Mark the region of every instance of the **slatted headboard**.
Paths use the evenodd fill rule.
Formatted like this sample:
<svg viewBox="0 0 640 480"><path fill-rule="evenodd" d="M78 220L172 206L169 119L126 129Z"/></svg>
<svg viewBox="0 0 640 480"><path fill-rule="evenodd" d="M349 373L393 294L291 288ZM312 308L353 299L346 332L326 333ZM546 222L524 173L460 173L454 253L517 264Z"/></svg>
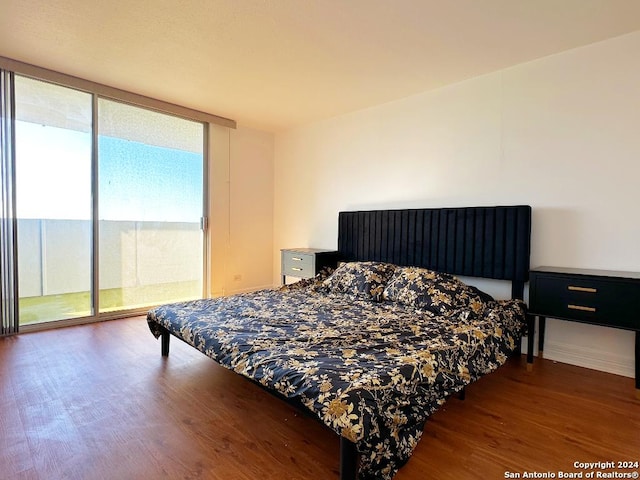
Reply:
<svg viewBox="0 0 640 480"><path fill-rule="evenodd" d="M338 248L341 259L348 261L378 261L404 265L418 266L456 275L507 280L512 281L512 298L523 298L524 284L528 280L530 261L531 206L499 206L485 207L385 210L339 212Z"/></svg>

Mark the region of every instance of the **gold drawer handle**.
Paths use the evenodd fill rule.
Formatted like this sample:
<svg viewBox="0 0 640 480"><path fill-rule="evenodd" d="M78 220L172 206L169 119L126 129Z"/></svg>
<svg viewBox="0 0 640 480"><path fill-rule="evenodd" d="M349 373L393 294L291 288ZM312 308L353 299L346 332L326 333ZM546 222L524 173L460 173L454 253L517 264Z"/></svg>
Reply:
<svg viewBox="0 0 640 480"><path fill-rule="evenodd" d="M292 267L292 270L295 271L303 271L303 269L302 268Z"/></svg>
<svg viewBox="0 0 640 480"><path fill-rule="evenodd" d="M295 261L302 261L302 258L296 257L292 257L292 260Z"/></svg>
<svg viewBox="0 0 640 480"><path fill-rule="evenodd" d="M588 287L572 286L567 286L568 290L573 291L585 292L590 293L597 293L597 289L595 288Z"/></svg>
<svg viewBox="0 0 640 480"><path fill-rule="evenodd" d="M568 306L569 309L582 311L589 312L596 312L596 308L570 304Z"/></svg>

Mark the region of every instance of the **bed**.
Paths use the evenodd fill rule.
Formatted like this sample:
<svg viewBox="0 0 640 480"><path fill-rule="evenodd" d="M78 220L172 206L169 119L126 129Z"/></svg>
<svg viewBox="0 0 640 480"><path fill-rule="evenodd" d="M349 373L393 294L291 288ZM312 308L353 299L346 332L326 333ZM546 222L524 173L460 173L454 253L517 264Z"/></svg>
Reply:
<svg viewBox="0 0 640 480"><path fill-rule="evenodd" d="M170 335L179 338L219 363L307 410L341 437L340 480L390 479L409 458L430 415L454 393L464 391L465 386L500 367L513 352L519 353L520 339L526 329L525 304L521 301L529 270L531 207L525 206L418 209L341 212L338 219L338 252L343 263L334 270L289 286L246 294L165 305L149 311L147 318L152 334L162 338L162 355L168 355ZM455 275L512 281L512 300L496 301L483 292L458 280Z"/></svg>

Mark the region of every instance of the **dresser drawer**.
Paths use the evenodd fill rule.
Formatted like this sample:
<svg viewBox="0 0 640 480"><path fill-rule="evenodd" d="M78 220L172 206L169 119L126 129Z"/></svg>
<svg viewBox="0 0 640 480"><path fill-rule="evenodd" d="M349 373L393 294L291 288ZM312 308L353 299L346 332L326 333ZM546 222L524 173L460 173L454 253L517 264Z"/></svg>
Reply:
<svg viewBox="0 0 640 480"><path fill-rule="evenodd" d="M282 251L282 275L288 275L303 278L310 278L315 276L315 255L313 254L295 251Z"/></svg>
<svg viewBox="0 0 640 480"><path fill-rule="evenodd" d="M616 279L575 275L566 275L535 272L531 271L530 310L533 314L556 318L576 320L601 325L621 328L640 329L640 290L638 282L627 281L623 279Z"/></svg>

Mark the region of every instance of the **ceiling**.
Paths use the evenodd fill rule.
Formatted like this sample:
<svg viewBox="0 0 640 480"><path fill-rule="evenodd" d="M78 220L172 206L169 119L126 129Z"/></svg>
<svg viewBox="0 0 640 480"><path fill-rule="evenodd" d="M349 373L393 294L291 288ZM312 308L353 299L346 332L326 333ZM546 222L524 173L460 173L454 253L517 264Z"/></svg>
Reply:
<svg viewBox="0 0 640 480"><path fill-rule="evenodd" d="M239 125L275 132L419 93L521 63L640 29L640 0L108 0L0 0L0 56L6 57L236 120Z"/></svg>

